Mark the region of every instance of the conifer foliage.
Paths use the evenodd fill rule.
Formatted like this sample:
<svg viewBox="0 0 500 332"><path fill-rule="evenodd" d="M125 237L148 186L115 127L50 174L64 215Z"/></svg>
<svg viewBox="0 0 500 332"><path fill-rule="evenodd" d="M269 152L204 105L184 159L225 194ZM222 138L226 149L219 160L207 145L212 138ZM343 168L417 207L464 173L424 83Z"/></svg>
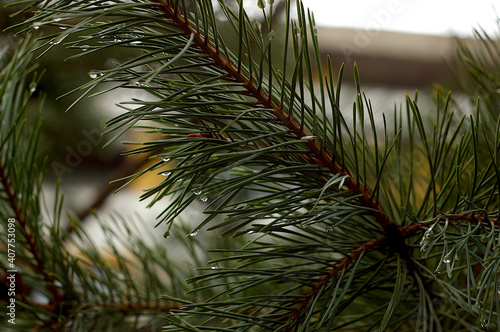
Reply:
<svg viewBox="0 0 500 332"><path fill-rule="evenodd" d="M436 93L436 110L420 111L416 93L387 118L363 93L356 64L354 70L357 93L354 100L341 100L343 69L321 56L313 14L299 2L257 1L262 13L256 18L247 14L243 1L166 0L62 1L21 1L33 15L17 28L22 35L36 35L26 39L2 74L2 111L0 181L3 226L8 230L7 218L17 218L18 285L42 294L49 304L40 303L28 292L18 292L16 299L25 312L22 320L41 329L64 330L135 328L145 321L151 329L161 323L166 331L371 331L378 330L467 331L496 330L500 325L500 255L499 186L500 121L498 116L499 62L500 45L483 33L477 33L478 48L460 47L457 76L473 98L481 94L471 115L457 109L450 94ZM119 54L124 47L134 51L136 56L116 62L114 68L89 68L91 80L67 93L78 93L75 103L87 96L103 93L101 85L115 89L142 89L150 98L128 100L120 104L124 113L106 122L112 142L134 127L150 133L150 140L127 143L135 147L126 154L151 154L154 164L123 179L126 185L146 172L158 173L158 183L140 197L166 207L157 220L170 226L165 237L180 237L189 248L207 246L193 240L200 231L219 235L225 240L210 249L208 267L201 265L199 271L183 271L173 257L163 256L160 242L154 249L127 229L123 233L131 252L126 256L115 248L116 268L111 268L87 238L83 227L76 226L75 242L81 249L80 259L70 254L61 243L67 235L59 228L63 200L59 194L51 221L42 220L39 196L43 164L36 155L37 130L26 130L23 120L30 90L38 80L29 58L64 46L76 50L74 58L108 50ZM183 211L197 200L205 205L206 219L183 236L178 227ZM131 256L143 265L140 279L129 262ZM282 6L284 23L274 15L278 6ZM150 317L165 314L160 323Z"/></svg>

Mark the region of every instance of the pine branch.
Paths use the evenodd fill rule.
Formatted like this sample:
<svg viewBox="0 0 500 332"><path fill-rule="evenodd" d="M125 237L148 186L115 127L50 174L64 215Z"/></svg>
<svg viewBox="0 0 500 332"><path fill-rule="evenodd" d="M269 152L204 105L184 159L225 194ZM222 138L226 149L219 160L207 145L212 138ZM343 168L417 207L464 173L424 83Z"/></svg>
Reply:
<svg viewBox="0 0 500 332"><path fill-rule="evenodd" d="M95 309L104 308L111 311L134 312L138 312L142 314L149 312L155 312L163 314L172 310L179 309L181 307L179 303L170 303L166 304L159 301L153 302L138 302L136 303L130 302L124 299L122 301L114 303L113 302L93 303L85 308L91 309Z"/></svg>
<svg viewBox="0 0 500 332"><path fill-rule="evenodd" d="M491 215L485 212L475 212L471 213L460 213L440 214L431 219L422 221L424 223L433 222L437 221L442 222L446 220L461 221L465 221L472 224L482 223L488 226L495 225L496 227L500 227L500 217L498 213Z"/></svg>
<svg viewBox="0 0 500 332"><path fill-rule="evenodd" d="M157 0L161 6L166 17L174 21L176 25L182 29L186 35L195 37L193 43L197 45L202 51L205 54L212 59L215 66L223 70L226 74L226 79L240 83L246 88L246 94L252 97L267 110L271 112L278 122L287 128L298 139L302 139L309 136L303 127L296 122L292 113L286 115L283 104L279 107L267 93L262 89L260 85L256 85L252 76L246 77L241 71L241 66L236 67L232 64L230 58L223 57L218 46L214 49L207 35L202 36L200 30L192 27L189 22L186 14L182 15L179 8L171 1ZM336 163L334 157L327 152L326 149L320 147L315 138L311 140L306 140L306 145L312 157L311 162L317 163L327 168L333 174L340 174L347 177L345 180L344 185L351 191L353 196L360 195L361 204L372 210L377 221L384 229L393 223L379 205L373 201L373 195L364 187L356 181L348 169Z"/></svg>
<svg viewBox="0 0 500 332"><path fill-rule="evenodd" d="M328 284L332 278L336 278L338 273L343 269L346 269L352 262L357 260L366 253L375 249L388 240L385 235L368 242L359 247L350 254L342 259L337 263L333 267L323 278L316 282L309 292L305 294L303 298L297 306L289 316L289 318L283 326L286 326L292 323L299 323L305 319L304 312L307 308L310 301L317 296L318 292ZM285 331L291 331L295 327L290 326L282 330Z"/></svg>

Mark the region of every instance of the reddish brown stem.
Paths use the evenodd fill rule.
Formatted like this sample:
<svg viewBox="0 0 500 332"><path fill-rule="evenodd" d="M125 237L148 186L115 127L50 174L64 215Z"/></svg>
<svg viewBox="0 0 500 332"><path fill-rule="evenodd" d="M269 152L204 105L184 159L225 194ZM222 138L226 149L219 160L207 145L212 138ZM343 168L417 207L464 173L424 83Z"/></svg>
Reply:
<svg viewBox="0 0 500 332"><path fill-rule="evenodd" d="M125 312L133 311L146 312L144 311L159 312L163 312L165 313L171 310L180 309L181 305L178 303L157 301L153 302L130 302L124 299L119 302L109 303L92 303L91 306L94 307L101 307L109 309L115 309L119 311L127 311Z"/></svg>
<svg viewBox="0 0 500 332"><path fill-rule="evenodd" d="M361 245L349 255L340 260L324 277L317 281L313 287L303 297L298 305L289 316L289 318L286 324L293 322L299 322L304 311L306 310L309 303L318 293L321 289L328 284L331 280L335 278L340 271L347 268L352 262L356 260L364 253L372 250L387 241L385 235ZM289 326L282 331L286 332L291 331L292 327Z"/></svg>
<svg viewBox="0 0 500 332"><path fill-rule="evenodd" d="M459 213L455 214L444 214L439 216L439 220L444 220L446 219L456 221L464 220L470 222L476 222L476 223L480 222L489 226L492 223L498 227L500 227L500 215L490 216L486 214L482 214L476 213L470 214Z"/></svg>

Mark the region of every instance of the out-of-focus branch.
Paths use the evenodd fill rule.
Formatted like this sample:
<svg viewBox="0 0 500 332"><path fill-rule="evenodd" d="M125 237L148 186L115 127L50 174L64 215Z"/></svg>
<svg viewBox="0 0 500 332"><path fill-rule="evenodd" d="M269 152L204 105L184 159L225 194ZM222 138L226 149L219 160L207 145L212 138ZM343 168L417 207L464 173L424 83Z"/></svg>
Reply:
<svg viewBox="0 0 500 332"><path fill-rule="evenodd" d="M92 211L102 206L110 196L114 192L121 186L121 183L115 182L111 184L111 181L136 173L143 168L145 164L149 161L151 156L157 153L157 151L147 153L144 153L133 158L122 157L117 169L109 174L108 179L104 185L102 185L97 195L90 205L80 211L77 215L78 221L79 219L82 223ZM65 229L66 233L62 236L64 240L74 231L75 227L73 223L69 223Z"/></svg>

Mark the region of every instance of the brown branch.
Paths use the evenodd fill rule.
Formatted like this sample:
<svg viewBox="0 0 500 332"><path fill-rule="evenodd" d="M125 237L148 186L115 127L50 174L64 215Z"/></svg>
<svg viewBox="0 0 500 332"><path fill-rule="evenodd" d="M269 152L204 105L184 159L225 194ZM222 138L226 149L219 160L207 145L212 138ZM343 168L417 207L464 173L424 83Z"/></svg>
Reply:
<svg viewBox="0 0 500 332"><path fill-rule="evenodd" d="M181 304L173 302L163 303L161 301L149 302L131 302L123 298L120 302L103 303L99 302L90 304L90 307L97 308L99 307L109 309L114 309L120 311L138 311L145 312L143 311L158 312L166 312L172 310L176 310L181 308Z"/></svg>
<svg viewBox="0 0 500 332"><path fill-rule="evenodd" d="M423 229L424 225L419 223L416 223L409 226L400 227L399 229L401 233L404 238L408 238L414 235L419 231Z"/></svg>
<svg viewBox="0 0 500 332"><path fill-rule="evenodd" d="M150 157L159 151L152 151L152 152L141 154L138 159L132 158L122 157L117 169L109 174L107 183L104 185L92 203L86 208L81 211L77 216L80 221L82 221L89 215L91 211L102 206L109 196L121 186L121 184L117 182L110 183L113 181L138 172L146 163L150 161ZM68 227L66 231L70 233L74 230Z"/></svg>
<svg viewBox="0 0 500 332"><path fill-rule="evenodd" d="M457 221L464 220L462 221L481 223L485 224L489 226L492 222L496 226L500 227L500 215L490 216L483 214L474 214L455 213L451 214L440 214L437 219L435 218L427 220L423 220L422 222L439 221L450 220ZM416 234L416 233L424 228L425 224L421 223L415 223L409 226L399 227L400 233L404 238L408 238Z"/></svg>
<svg viewBox="0 0 500 332"><path fill-rule="evenodd" d="M438 215L438 221L444 220L446 219L456 221L466 221L472 223L472 222L481 223L485 224L489 226L492 223L498 227L500 227L500 216L498 213L494 216L490 216L485 213L451 213L449 214L442 214Z"/></svg>

